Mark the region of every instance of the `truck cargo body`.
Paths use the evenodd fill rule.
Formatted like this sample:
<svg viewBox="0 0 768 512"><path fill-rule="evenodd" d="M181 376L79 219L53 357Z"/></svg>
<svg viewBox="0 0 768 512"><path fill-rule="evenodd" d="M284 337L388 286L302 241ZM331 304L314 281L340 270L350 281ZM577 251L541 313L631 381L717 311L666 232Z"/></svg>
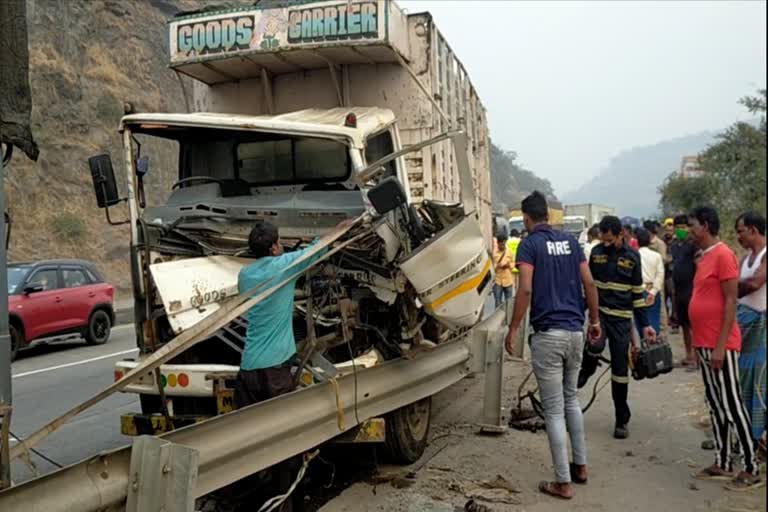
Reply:
<svg viewBox="0 0 768 512"><path fill-rule="evenodd" d="M469 139L468 150L481 226L489 240L492 223L491 210L489 145L486 113L465 69L433 22L430 13L405 14L390 0L377 0L350 4L343 2L323 2L288 8L261 10L257 7L223 14L175 20L170 23L171 67L196 79L193 90L195 111L254 115L277 114L306 109L326 109L351 106L387 108L395 114L401 145L406 147L451 129L464 129ZM416 204L424 199L459 201L459 181L450 143L445 141L405 157L411 198ZM264 31L254 30L249 46L241 50L197 56L195 50L183 51L178 43L186 32L228 20L237 23L250 20ZM331 34L343 24L338 10L358 5L360 12L367 13L367 32L347 37ZM310 35L305 20L311 15L313 20Z"/></svg>

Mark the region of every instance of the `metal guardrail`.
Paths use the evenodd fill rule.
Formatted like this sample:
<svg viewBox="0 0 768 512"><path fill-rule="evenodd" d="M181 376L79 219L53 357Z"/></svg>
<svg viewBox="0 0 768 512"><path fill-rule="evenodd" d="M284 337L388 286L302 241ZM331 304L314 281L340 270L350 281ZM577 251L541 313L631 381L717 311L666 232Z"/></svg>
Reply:
<svg viewBox="0 0 768 512"><path fill-rule="evenodd" d="M166 434L162 439L189 447L199 452L199 472L194 495L199 497L321 444L340 434L334 386L329 382L320 384ZM338 378L339 391L347 430L357 425L357 421L381 415L434 394L462 379L470 369L470 346L487 343L488 330L479 329L472 332L464 339L442 345L409 359L401 359L357 372ZM124 509L130 482L131 446L105 453L12 488L0 493L0 510L32 512L83 512Z"/></svg>

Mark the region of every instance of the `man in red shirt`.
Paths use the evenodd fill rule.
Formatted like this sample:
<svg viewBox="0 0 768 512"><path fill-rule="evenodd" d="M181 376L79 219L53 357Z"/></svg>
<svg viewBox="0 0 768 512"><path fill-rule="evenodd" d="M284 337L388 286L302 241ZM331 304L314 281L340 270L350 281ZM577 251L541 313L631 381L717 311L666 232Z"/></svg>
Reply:
<svg viewBox="0 0 768 512"><path fill-rule="evenodd" d="M693 345L699 357L705 388L705 392L713 427L717 449L715 463L699 472L697 477L703 479L732 480L728 487L735 490L747 489L761 484L749 417L740 396L739 369L739 353L741 349L741 334L735 321L739 274L736 258L732 250L718 240L719 224L718 212L708 207L694 209L689 218L689 225L692 238L702 251L694 279L694 288L689 307L689 316L693 337ZM737 436L744 459L744 470L734 477L731 453L730 435L733 431Z"/></svg>
<svg viewBox="0 0 768 512"><path fill-rule="evenodd" d="M627 224L623 226L623 234L626 244L636 251L640 250L639 249L639 245L635 236L633 225Z"/></svg>

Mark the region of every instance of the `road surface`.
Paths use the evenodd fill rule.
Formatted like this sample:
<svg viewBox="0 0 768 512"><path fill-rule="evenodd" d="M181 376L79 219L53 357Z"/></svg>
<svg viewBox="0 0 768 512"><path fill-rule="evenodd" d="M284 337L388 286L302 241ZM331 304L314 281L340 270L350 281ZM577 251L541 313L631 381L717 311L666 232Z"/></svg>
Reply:
<svg viewBox="0 0 768 512"><path fill-rule="evenodd" d="M38 347L22 352L12 366L13 405L12 432L23 438L60 414L107 387L113 380L113 365L115 361L137 356L133 326L114 327L110 341L103 346L88 346L80 339ZM83 413L39 445L38 450L57 463L67 465L98 453L130 443L131 439L120 434L119 416L140 409L136 396L118 393ZM29 479L34 475L27 465L17 460L12 465L12 476L15 483ZM57 468L34 453L32 459L41 473L47 473Z"/></svg>
<svg viewBox="0 0 768 512"><path fill-rule="evenodd" d="M630 403L633 413L628 441L612 439L613 413L609 384L600 394L585 418L590 467L590 485L576 487L577 498L567 504L540 494L536 489L538 481L553 478L550 454L545 433L511 430L501 437L479 436L476 422L482 413L483 378L465 379L434 397L431 442L423 459L409 468L381 467L379 476L371 482L357 482L321 508L319 512L452 512L462 509L471 495L480 495L478 501L494 512L546 512L554 510L614 512L680 511L691 512L745 512L766 510L766 488L740 493L725 491L722 482L695 481L691 474L713 462L713 452L700 450L700 443L709 436L700 374L677 370L655 379L630 383ZM504 396L505 415L513 404L519 384L530 367L526 364L509 361L505 363ZM517 493L498 488L487 489L482 486L494 481L499 474ZM683 344L676 335L671 341L675 349ZM583 392L582 404L591 392Z"/></svg>

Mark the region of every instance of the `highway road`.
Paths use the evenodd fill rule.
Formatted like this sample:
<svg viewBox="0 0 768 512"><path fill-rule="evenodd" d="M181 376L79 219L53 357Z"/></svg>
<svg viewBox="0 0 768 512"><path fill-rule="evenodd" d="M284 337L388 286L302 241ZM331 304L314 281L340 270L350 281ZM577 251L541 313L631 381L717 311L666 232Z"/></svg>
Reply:
<svg viewBox="0 0 768 512"><path fill-rule="evenodd" d="M22 438L38 429L50 420L105 388L113 381L113 365L115 361L136 356L134 331L132 325L114 328L109 342L101 346L87 346L81 338L38 347L22 352L12 367L13 405L12 432ZM131 443L131 438L120 434L119 418L121 414L139 410L138 398L133 395L117 394L84 412L36 447L42 454L61 465L67 465L107 450ZM33 477L33 473L23 462L16 460L12 467L12 479L17 483ZM32 460L41 474L55 470L56 466L33 453Z"/></svg>

